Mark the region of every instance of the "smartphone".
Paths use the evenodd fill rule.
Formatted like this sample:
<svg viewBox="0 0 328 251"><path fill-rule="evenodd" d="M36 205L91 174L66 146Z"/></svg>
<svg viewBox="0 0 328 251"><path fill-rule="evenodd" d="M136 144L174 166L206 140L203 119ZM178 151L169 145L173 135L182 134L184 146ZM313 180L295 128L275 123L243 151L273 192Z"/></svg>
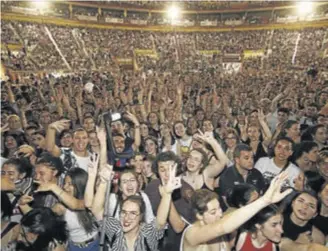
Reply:
<svg viewBox="0 0 328 251"><path fill-rule="evenodd" d="M111 120L112 122L120 120L122 117L120 113L112 113L111 116Z"/></svg>

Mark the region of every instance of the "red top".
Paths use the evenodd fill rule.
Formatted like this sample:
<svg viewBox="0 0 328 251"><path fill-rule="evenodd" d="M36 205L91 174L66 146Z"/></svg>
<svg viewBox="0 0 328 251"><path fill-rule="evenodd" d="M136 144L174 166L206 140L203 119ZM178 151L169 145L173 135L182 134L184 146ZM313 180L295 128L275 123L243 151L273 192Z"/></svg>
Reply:
<svg viewBox="0 0 328 251"><path fill-rule="evenodd" d="M257 248L253 245L250 233L247 233L246 236L245 241L243 245L240 250L241 251L273 251L274 249L274 244L268 240L265 246L261 248Z"/></svg>

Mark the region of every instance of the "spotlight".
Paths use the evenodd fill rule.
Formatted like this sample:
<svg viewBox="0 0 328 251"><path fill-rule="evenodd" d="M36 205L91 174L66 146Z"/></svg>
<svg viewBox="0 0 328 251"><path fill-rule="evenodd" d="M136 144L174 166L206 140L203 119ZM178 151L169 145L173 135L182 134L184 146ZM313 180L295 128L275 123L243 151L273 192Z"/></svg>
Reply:
<svg viewBox="0 0 328 251"><path fill-rule="evenodd" d="M313 11L313 2L307 1L309 2L303 2L303 1L298 3L298 13L303 16L309 14Z"/></svg>
<svg viewBox="0 0 328 251"><path fill-rule="evenodd" d="M49 6L49 2L44 0L37 0L32 2L33 7L37 8L35 9L43 10L47 9Z"/></svg>
<svg viewBox="0 0 328 251"><path fill-rule="evenodd" d="M180 15L180 10L177 6L173 5L167 10L167 14L170 19L173 20L177 19Z"/></svg>

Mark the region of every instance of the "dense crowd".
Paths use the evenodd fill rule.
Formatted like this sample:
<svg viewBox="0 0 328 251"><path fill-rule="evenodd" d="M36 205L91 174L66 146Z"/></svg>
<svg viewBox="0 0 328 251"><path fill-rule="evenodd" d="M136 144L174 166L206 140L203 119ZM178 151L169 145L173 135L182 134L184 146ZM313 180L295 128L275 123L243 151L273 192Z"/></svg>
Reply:
<svg viewBox="0 0 328 251"><path fill-rule="evenodd" d="M10 44L16 41L23 43L22 53L14 55L9 47L2 51L2 62L6 67L16 70L45 70L54 74L31 74L5 78L1 82L1 250L57 251L68 250L126 250L245 251L266 250L299 251L304 250L323 251L328 249L328 109L327 58L322 57L322 46L326 33L325 28L310 28L302 30L238 31L215 33L189 33L134 31L62 27L51 25L2 21L2 44ZM237 57L245 50L263 50L263 56L249 58ZM118 61L123 58L132 59L133 67L125 69ZM228 69L229 64L236 64L242 67L232 74ZM54 71L63 69L70 73L58 75Z"/></svg>

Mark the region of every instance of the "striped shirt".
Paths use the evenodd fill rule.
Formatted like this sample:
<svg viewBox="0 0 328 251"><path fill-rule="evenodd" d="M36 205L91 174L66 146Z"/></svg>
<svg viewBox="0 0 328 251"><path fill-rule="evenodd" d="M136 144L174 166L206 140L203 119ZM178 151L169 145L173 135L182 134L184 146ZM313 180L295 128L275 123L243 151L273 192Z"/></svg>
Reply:
<svg viewBox="0 0 328 251"><path fill-rule="evenodd" d="M151 223L147 224L148 223L142 223L140 227L139 234L135 242L134 247L135 251L158 251L158 243L161 238L163 238L165 229L158 229L157 227L156 218ZM111 245L111 251L128 251L126 240L124 234L120 221L112 217L108 217L105 222L105 233L108 238L109 242Z"/></svg>

